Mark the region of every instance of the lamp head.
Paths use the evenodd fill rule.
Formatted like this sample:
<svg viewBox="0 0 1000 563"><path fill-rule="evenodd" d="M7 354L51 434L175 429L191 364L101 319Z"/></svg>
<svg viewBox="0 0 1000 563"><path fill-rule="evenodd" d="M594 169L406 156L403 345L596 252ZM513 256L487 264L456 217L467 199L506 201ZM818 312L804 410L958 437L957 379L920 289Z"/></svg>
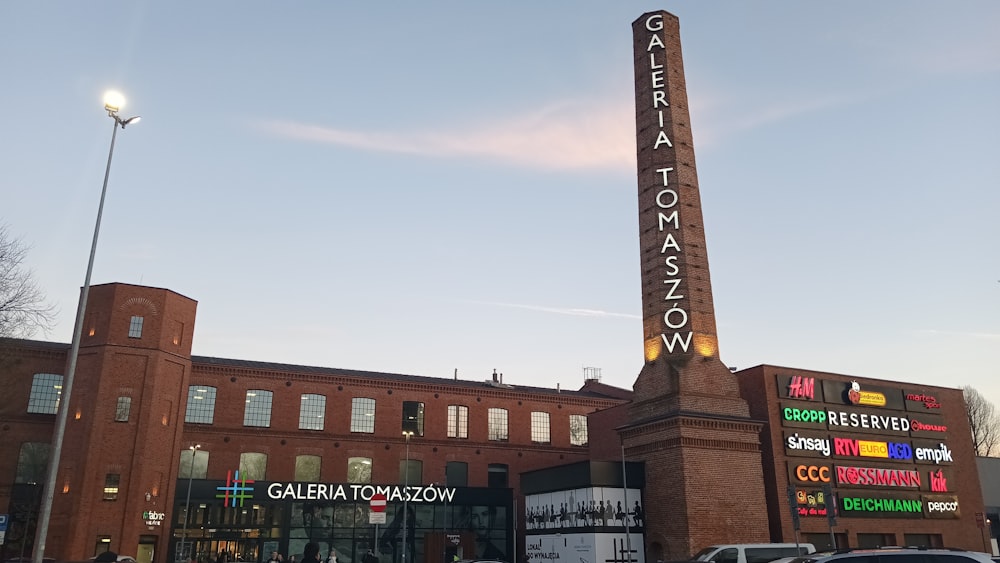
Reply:
<svg viewBox="0 0 1000 563"><path fill-rule="evenodd" d="M113 90L110 90L104 93L104 99L105 109L112 115L118 112L125 104L125 98L121 93Z"/></svg>

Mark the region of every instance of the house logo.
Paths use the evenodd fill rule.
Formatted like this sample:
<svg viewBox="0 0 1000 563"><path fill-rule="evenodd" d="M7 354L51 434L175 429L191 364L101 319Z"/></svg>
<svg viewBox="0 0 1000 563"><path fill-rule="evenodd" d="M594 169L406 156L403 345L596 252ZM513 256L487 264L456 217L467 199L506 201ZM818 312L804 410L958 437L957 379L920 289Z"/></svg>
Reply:
<svg viewBox="0 0 1000 563"><path fill-rule="evenodd" d="M245 500L253 500L254 487L248 485L253 485L254 481L242 476L240 470L228 471L225 485L216 487L217 491L216 498L224 500L224 507L243 507Z"/></svg>

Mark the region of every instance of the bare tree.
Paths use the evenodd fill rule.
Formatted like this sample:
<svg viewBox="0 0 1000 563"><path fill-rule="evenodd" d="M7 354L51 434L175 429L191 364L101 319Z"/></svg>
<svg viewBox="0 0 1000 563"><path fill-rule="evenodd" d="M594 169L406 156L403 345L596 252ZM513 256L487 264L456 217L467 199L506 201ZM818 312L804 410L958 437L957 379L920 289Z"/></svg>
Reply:
<svg viewBox="0 0 1000 563"><path fill-rule="evenodd" d="M978 456L991 456L997 448L1000 437L1000 417L994 404L990 402L977 390L970 386L964 386L963 390L966 412L972 435L973 445Z"/></svg>
<svg viewBox="0 0 1000 563"><path fill-rule="evenodd" d="M18 239L12 237L6 225L0 224L0 337L27 338L40 329L44 332L51 330L56 315L53 306L45 304L45 296L36 284L32 271L25 266L25 260L28 248Z"/></svg>

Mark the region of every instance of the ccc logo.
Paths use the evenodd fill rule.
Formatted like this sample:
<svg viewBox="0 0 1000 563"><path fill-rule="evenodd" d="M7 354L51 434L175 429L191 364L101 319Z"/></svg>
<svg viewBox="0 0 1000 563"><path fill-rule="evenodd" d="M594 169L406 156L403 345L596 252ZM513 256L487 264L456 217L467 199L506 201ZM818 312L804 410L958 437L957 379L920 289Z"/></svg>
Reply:
<svg viewBox="0 0 1000 563"><path fill-rule="evenodd" d="M831 481L829 467L825 466L803 465L798 465L795 469L795 475L798 480L802 482L820 482L827 483Z"/></svg>

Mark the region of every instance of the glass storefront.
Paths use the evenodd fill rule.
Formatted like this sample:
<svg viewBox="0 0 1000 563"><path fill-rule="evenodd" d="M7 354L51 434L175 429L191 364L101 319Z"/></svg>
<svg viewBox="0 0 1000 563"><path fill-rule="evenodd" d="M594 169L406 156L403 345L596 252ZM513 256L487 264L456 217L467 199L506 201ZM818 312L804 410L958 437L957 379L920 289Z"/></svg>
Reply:
<svg viewBox="0 0 1000 563"><path fill-rule="evenodd" d="M404 534L408 563L449 563L453 557L510 560L513 544L513 490L506 488L409 487L409 499L404 502L404 487L393 485L370 485L251 482L238 491L230 481L193 480L191 484L190 519L185 523L186 496L181 493L174 509L172 559L180 562L192 552L200 563L263 562L276 550L288 562L293 555L300 562L306 542L317 542L324 560L334 550L338 563L360 563L370 549L382 563L401 563L403 559ZM385 495L384 523L370 524L371 496ZM177 491L186 493L189 482L181 479ZM403 530L404 504L409 514L407 530Z"/></svg>

